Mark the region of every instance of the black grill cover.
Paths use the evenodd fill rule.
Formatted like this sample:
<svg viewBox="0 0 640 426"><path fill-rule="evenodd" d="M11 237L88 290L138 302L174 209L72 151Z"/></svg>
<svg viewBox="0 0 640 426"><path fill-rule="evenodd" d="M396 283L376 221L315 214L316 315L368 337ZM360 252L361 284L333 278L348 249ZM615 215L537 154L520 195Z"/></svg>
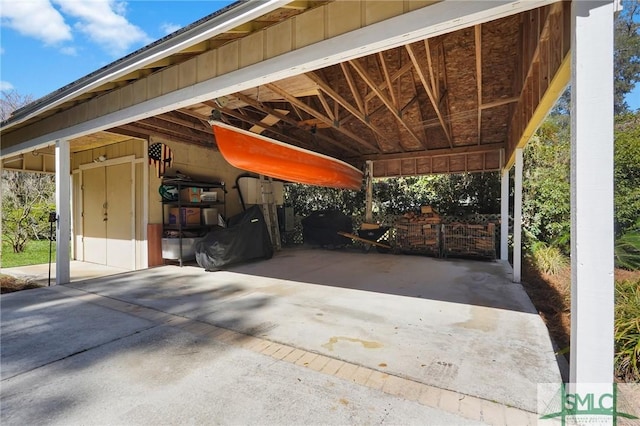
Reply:
<svg viewBox="0 0 640 426"><path fill-rule="evenodd" d="M259 258L270 259L273 255L273 248L269 234L260 206L256 205L243 212L230 218L227 224L227 228L219 228L207 234L204 239L196 243L195 250L196 260L199 266L207 270L217 270L224 266Z"/></svg>
<svg viewBox="0 0 640 426"><path fill-rule="evenodd" d="M332 247L346 245L351 243L351 239L345 237L337 234L338 231L352 233L353 227L351 218L336 210L325 210L314 212L302 220L303 230L303 238L306 243Z"/></svg>

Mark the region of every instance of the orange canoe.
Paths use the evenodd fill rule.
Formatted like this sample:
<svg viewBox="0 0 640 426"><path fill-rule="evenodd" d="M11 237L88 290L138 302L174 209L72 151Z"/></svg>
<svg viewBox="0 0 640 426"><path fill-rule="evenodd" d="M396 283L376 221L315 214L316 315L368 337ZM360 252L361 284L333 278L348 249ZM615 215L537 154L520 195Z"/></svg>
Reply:
<svg viewBox="0 0 640 426"><path fill-rule="evenodd" d="M219 150L225 159L234 166L241 169L283 180L299 183L344 189L359 190L362 185L363 173L354 167L340 160L321 154L291 145L219 122L213 120L211 124Z"/></svg>

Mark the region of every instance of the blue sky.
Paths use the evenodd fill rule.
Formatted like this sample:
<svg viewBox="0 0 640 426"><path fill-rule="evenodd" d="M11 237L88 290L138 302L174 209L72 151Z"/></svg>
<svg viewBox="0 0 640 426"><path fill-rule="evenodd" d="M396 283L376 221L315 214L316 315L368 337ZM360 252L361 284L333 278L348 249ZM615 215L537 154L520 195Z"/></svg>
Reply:
<svg viewBox="0 0 640 426"><path fill-rule="evenodd" d="M218 0L135 0L131 1L111 0L0 0L0 90L16 90L21 96L31 95L37 99L106 65L132 52L233 2ZM640 85L626 98L632 110L640 108Z"/></svg>
<svg viewBox="0 0 640 426"><path fill-rule="evenodd" d="M218 0L170 0L166 1L148 0L123 1L115 0L0 0L0 90L14 90L23 96L30 95L37 99L106 65L148 44L200 19L233 2Z"/></svg>

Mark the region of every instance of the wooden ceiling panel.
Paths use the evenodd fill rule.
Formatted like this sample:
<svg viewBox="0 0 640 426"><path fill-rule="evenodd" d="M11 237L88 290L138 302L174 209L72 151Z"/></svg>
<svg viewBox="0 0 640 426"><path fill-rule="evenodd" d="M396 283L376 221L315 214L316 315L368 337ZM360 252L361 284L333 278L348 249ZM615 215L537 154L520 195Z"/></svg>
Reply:
<svg viewBox="0 0 640 426"><path fill-rule="evenodd" d="M482 116L482 143L503 143L507 140L508 134L508 128L507 124L509 120L513 106L508 104L484 110Z"/></svg>
<svg viewBox="0 0 640 426"><path fill-rule="evenodd" d="M489 22L482 25L482 104L486 104L502 98L514 96L514 78L517 68L517 58L519 20L518 16L512 16L503 19Z"/></svg>
<svg viewBox="0 0 640 426"><path fill-rule="evenodd" d="M446 98L452 129L452 146L462 146L477 143L478 136L477 131L478 127L477 114L466 115L467 111L476 111L478 106L477 93L475 53L476 55L474 28L468 28L443 36L442 40L444 52L446 52L444 59L445 63Z"/></svg>

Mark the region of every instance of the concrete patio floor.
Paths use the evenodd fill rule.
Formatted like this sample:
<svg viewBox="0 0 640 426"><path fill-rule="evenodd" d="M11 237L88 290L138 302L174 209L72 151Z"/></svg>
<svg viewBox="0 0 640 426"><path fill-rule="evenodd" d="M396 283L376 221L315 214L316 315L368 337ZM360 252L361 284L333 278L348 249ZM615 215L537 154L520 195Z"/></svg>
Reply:
<svg viewBox="0 0 640 426"><path fill-rule="evenodd" d="M85 262L77 261L70 261L70 282L84 281L89 279L108 276L127 272L129 271L123 269ZM1 268L0 272L9 275L31 281L39 284L45 286L49 284L49 264L39 264L37 265L32 265L8 268ZM51 285L55 285L56 275L56 266L54 261L51 266Z"/></svg>
<svg viewBox="0 0 640 426"><path fill-rule="evenodd" d="M463 423L522 424L535 422L537 383L561 383L560 373L546 328L520 285L511 283L510 268L503 263L292 248L278 253L273 259L236 266L225 271L208 272L196 267L167 266L2 296L2 386L2 424L53 423L332 423L459 424Z"/></svg>

